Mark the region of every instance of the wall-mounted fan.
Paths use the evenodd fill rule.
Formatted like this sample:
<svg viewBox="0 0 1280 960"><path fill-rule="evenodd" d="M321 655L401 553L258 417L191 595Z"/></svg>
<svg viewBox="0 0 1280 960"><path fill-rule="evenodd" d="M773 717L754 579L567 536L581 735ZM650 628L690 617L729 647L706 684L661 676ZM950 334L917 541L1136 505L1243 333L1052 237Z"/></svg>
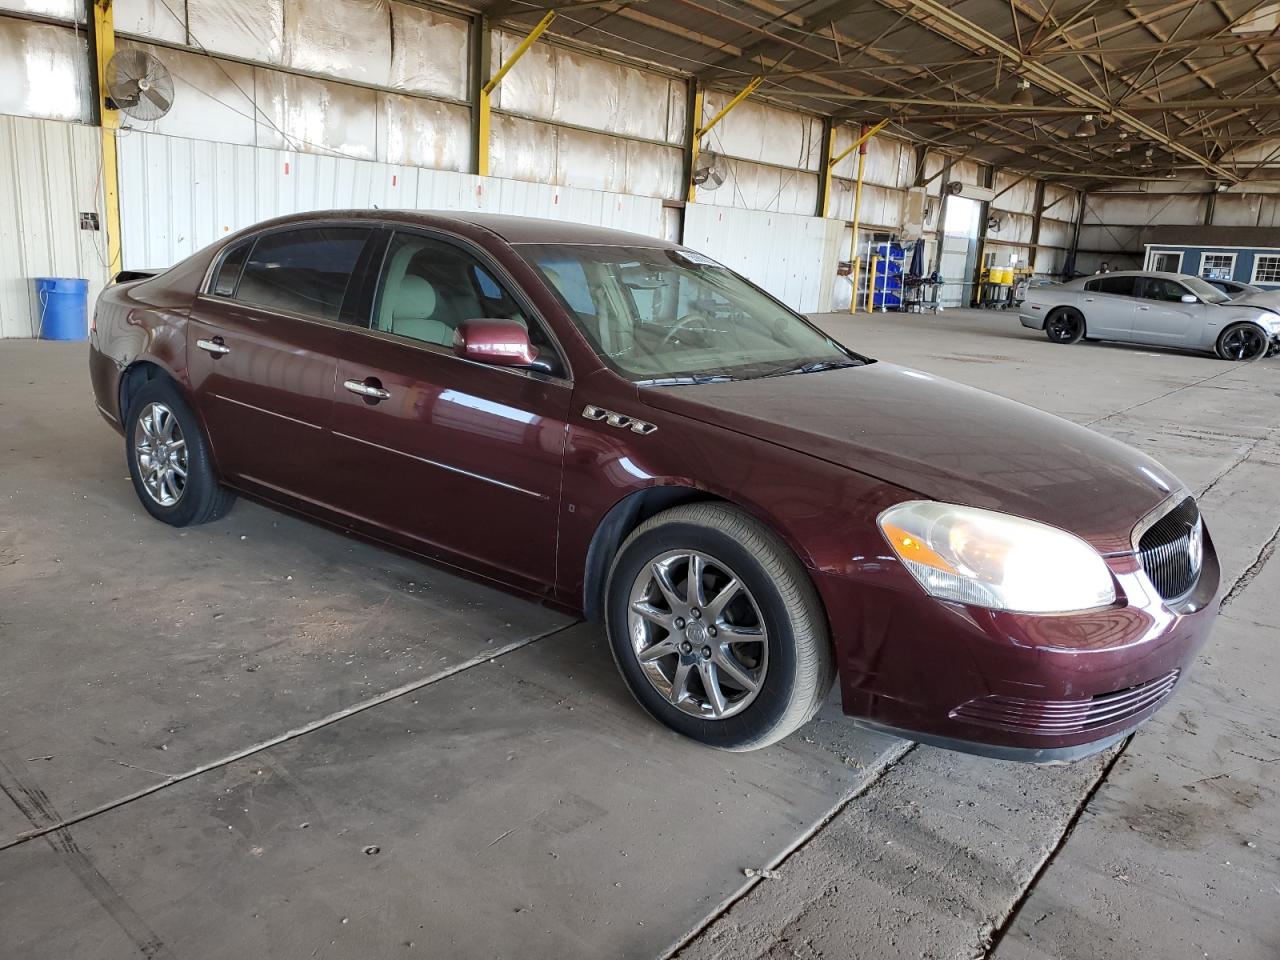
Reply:
<svg viewBox="0 0 1280 960"><path fill-rule="evenodd" d="M117 53L108 61L105 73L106 96L109 105L138 120L151 121L161 118L170 110L173 100L173 80L167 68L153 55L138 49L126 49Z"/></svg>
<svg viewBox="0 0 1280 960"><path fill-rule="evenodd" d="M714 190L723 184L726 176L722 159L718 154L707 152L699 154L692 177L693 184L703 190Z"/></svg>

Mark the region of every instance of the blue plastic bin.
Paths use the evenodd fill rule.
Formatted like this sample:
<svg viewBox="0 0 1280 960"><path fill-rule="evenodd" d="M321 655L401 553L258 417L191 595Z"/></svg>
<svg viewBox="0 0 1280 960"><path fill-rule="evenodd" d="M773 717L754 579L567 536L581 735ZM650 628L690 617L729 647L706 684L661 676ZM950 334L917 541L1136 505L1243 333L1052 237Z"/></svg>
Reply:
<svg viewBox="0 0 1280 960"><path fill-rule="evenodd" d="M72 341L86 340L88 328L87 302L88 280L75 278L35 278L39 320L38 337L45 340Z"/></svg>

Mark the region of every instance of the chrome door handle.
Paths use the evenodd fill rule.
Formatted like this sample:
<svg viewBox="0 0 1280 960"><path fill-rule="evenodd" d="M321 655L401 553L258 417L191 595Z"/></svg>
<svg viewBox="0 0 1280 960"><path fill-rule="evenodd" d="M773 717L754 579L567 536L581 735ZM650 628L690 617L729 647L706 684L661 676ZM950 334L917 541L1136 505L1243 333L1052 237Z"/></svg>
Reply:
<svg viewBox="0 0 1280 960"><path fill-rule="evenodd" d="M1146 311L1151 309L1150 307L1145 305L1138 306L1140 310Z"/></svg>
<svg viewBox="0 0 1280 960"><path fill-rule="evenodd" d="M230 348L226 346L218 340L198 339L196 343L198 348L216 356L218 356L230 353Z"/></svg>
<svg viewBox="0 0 1280 960"><path fill-rule="evenodd" d="M355 380L345 380L344 387L350 392L371 398L382 399L389 399L391 396L391 392L379 386L372 386L363 382Z"/></svg>
<svg viewBox="0 0 1280 960"><path fill-rule="evenodd" d="M1083 298L1085 302L1094 302L1095 298Z"/></svg>

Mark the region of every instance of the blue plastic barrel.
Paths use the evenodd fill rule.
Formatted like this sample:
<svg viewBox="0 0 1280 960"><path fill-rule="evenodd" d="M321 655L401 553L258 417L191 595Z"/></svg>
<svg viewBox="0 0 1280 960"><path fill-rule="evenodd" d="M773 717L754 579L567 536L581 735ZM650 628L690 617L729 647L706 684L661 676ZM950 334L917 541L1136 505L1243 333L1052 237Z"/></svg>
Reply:
<svg viewBox="0 0 1280 960"><path fill-rule="evenodd" d="M39 309L39 338L44 340L81 341L86 339L88 326L87 307L88 280L75 278L36 278L35 284Z"/></svg>

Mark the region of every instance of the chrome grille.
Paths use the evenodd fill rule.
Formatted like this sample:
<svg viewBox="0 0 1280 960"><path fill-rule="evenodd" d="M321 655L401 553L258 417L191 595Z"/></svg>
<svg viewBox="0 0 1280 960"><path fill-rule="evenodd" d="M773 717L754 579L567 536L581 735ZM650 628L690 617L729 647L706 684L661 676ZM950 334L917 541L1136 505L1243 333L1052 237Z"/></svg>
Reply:
<svg viewBox="0 0 1280 960"><path fill-rule="evenodd" d="M1189 497L1154 523L1142 535L1138 544L1138 552L1141 565L1160 596L1166 600L1177 600L1189 593L1195 585L1199 577L1203 555L1203 529L1200 514L1193 498Z"/></svg>
<svg viewBox="0 0 1280 960"><path fill-rule="evenodd" d="M1074 734L1122 722L1160 703L1174 689L1180 672L1175 670L1167 674L1138 685L1080 700L1044 700L996 695L992 695L970 701L951 711L951 717L990 727L1018 732L1052 735Z"/></svg>

